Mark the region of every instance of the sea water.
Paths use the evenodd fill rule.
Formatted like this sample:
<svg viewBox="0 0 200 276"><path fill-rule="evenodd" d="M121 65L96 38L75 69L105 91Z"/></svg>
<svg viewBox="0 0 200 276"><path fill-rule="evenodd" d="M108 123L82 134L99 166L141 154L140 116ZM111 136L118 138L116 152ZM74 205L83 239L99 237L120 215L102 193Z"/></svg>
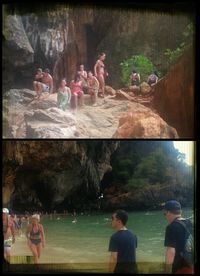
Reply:
<svg viewBox="0 0 200 276"><path fill-rule="evenodd" d="M44 228L46 243L45 247L42 252L40 263L47 264L69 264L80 269L86 267L94 267L100 264L106 269L110 254L108 251L109 240L114 231L111 226L111 213L103 213L105 214L85 215L77 214L76 217L77 221L74 224L72 215L61 215L57 214L52 216L43 216L41 219L41 223ZM163 215L163 211L153 211L143 212L138 211L136 212L128 212L129 217L127 225L127 228L131 230L136 234L138 241L138 246L136 250L136 258L139 265L141 265L143 272L150 272L145 270L145 264L152 264L154 268L155 265L164 263L165 253L164 241L165 231L167 224L166 218ZM23 233L21 236L17 236L16 242L12 249L12 256L23 256L32 255L27 245L25 234L25 229L23 229ZM188 208L183 210L183 217L188 217L193 216L193 210Z"/></svg>

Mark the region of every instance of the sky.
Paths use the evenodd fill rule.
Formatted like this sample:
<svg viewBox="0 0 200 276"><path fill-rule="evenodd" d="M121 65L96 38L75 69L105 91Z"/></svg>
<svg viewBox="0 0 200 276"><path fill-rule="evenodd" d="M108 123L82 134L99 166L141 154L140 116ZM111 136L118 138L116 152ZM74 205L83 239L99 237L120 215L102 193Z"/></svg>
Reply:
<svg viewBox="0 0 200 276"><path fill-rule="evenodd" d="M186 157L185 162L189 165L193 165L194 161L194 142L192 141L174 141L173 144L174 142L174 147L180 151L181 153L185 153L186 155Z"/></svg>

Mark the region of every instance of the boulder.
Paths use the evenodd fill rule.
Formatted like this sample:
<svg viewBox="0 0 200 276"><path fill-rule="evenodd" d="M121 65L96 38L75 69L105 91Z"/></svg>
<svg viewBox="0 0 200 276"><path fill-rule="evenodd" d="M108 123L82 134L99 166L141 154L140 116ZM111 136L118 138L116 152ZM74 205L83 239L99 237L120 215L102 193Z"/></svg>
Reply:
<svg viewBox="0 0 200 276"><path fill-rule="evenodd" d="M175 129L167 124L161 117L154 113L149 109L150 110L142 111L131 111L122 116L119 121L119 126L117 130L113 136L113 138L157 138L168 139L179 138L177 133Z"/></svg>
<svg viewBox="0 0 200 276"><path fill-rule="evenodd" d="M127 93L128 92L132 92L136 95L140 94L140 87L135 85L131 86L129 86L128 89Z"/></svg>
<svg viewBox="0 0 200 276"><path fill-rule="evenodd" d="M43 110L39 109L26 112L25 111L24 115L26 126L26 134L27 138L71 138L77 135L73 134L76 132L76 120L73 114L68 111L63 111L55 107L54 107Z"/></svg>
<svg viewBox="0 0 200 276"><path fill-rule="evenodd" d="M105 93L112 96L116 95L116 91L110 86L106 85L105 88Z"/></svg>
<svg viewBox="0 0 200 276"><path fill-rule="evenodd" d="M145 82L142 82L140 86L140 90L142 95L146 95L146 94L150 93L151 89L151 86Z"/></svg>
<svg viewBox="0 0 200 276"><path fill-rule="evenodd" d="M131 101L134 99L129 95L127 95L129 94L121 90L117 90L116 97L116 99L125 100L123 99Z"/></svg>

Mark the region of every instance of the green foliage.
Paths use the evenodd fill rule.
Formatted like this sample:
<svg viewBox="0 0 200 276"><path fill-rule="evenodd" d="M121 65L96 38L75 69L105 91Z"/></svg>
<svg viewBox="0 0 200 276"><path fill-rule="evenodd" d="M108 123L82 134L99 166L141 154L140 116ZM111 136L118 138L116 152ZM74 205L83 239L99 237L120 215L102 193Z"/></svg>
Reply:
<svg viewBox="0 0 200 276"><path fill-rule="evenodd" d="M193 38L192 37L194 33L194 27L193 23L189 23L191 24L188 24L183 33L184 39L184 40L176 49L172 50L168 48L164 51L164 54L167 58L167 62L169 66L175 63L180 56L181 56L185 49L191 42Z"/></svg>
<svg viewBox="0 0 200 276"><path fill-rule="evenodd" d="M126 186L126 187L128 191L134 191L132 192L142 190L144 187L148 185L148 178L133 178L129 179L129 180Z"/></svg>
<svg viewBox="0 0 200 276"><path fill-rule="evenodd" d="M133 56L127 59L120 63L121 73L121 81L126 85L130 84L130 76L132 72L134 69L140 74L141 82L146 81L148 77L152 72L155 68L152 62L146 57L142 55L133 55Z"/></svg>
<svg viewBox="0 0 200 276"><path fill-rule="evenodd" d="M141 161L136 167L132 176L128 181L126 187L129 190L139 190L149 185L159 185L165 183L169 183L167 182L171 179L170 170L169 168L171 167L173 163L171 159L165 153L162 148L157 148L156 150L149 155L142 159Z"/></svg>
<svg viewBox="0 0 200 276"><path fill-rule="evenodd" d="M194 24L192 23L191 23L186 26L188 27L186 27L184 32L183 33L184 36L187 41L189 38L189 44L191 41L191 39L194 34L194 30L195 32L194 28Z"/></svg>
<svg viewBox="0 0 200 276"><path fill-rule="evenodd" d="M167 58L168 59L167 61L168 65L174 64L177 60L182 54L185 48L185 43L182 43L181 45L174 50L170 50L168 47L165 51L164 54Z"/></svg>
<svg viewBox="0 0 200 276"><path fill-rule="evenodd" d="M166 147L166 141L164 148L161 143L149 152L147 148L142 149L142 145L139 149L136 146L132 152L131 148L129 143L129 152L125 146L123 154L121 153L112 165L113 169L112 173L113 177L112 181L124 192L131 192L135 193L147 190L153 190L155 191L169 186L170 185L183 185L183 183L190 183L192 178L188 172L188 168L184 161L185 155L181 153L175 148ZM137 149L141 154L136 153Z"/></svg>
<svg viewBox="0 0 200 276"><path fill-rule="evenodd" d="M114 173L120 183L121 182L126 183L132 174L133 172L134 162L132 160L125 157L119 160L115 167Z"/></svg>

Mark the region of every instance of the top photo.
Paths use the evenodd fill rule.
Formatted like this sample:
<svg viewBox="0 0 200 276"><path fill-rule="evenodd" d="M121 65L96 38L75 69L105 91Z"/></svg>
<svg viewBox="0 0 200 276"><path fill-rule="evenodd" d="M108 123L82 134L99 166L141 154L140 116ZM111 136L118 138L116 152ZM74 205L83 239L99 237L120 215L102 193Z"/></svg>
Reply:
<svg viewBox="0 0 200 276"><path fill-rule="evenodd" d="M194 102L195 68L195 9L179 10L172 5L166 9L151 7L120 6L53 3L32 6L27 4L2 4L3 21L2 30L3 35L2 48L2 71L3 77L2 96L3 118L3 139L174 139L195 139L195 106Z"/></svg>

